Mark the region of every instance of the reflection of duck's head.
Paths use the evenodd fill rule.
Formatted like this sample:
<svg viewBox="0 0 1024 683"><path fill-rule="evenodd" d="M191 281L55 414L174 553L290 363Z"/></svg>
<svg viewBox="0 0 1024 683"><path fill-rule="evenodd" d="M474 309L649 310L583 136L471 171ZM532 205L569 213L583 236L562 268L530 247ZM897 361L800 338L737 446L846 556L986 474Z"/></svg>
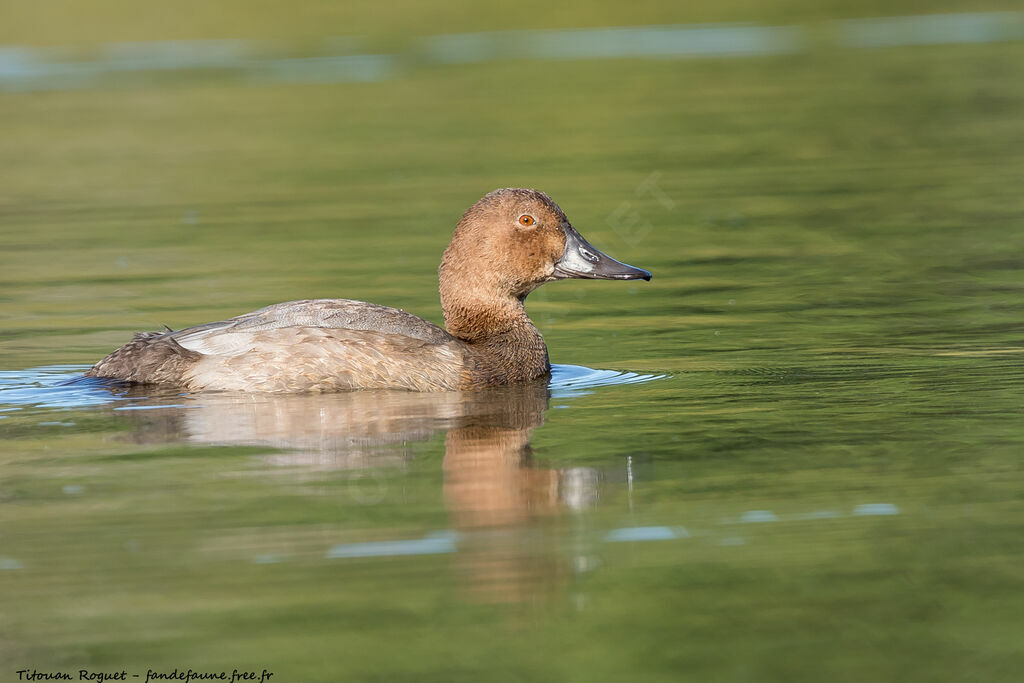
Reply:
<svg viewBox="0 0 1024 683"><path fill-rule="evenodd" d="M476 393L474 400L480 402L480 409L472 411L455 427L448 431L445 442L445 493L449 508L460 528L492 526L502 526L523 521L533 515L550 511L557 507L559 498L559 474L556 470L536 468L531 462L529 440L532 429L543 422L543 412L547 404L547 387L534 383L516 387L512 395L503 390Z"/></svg>
<svg viewBox="0 0 1024 683"><path fill-rule="evenodd" d="M507 188L490 192L469 208L458 223L439 269L441 299L448 331L457 337L467 340L485 338L495 332L490 327L503 324L503 311L518 311L516 304L543 283L566 278L604 279L651 279L650 272L618 262L590 245L572 226L565 214L549 196L540 191L517 188Z"/></svg>

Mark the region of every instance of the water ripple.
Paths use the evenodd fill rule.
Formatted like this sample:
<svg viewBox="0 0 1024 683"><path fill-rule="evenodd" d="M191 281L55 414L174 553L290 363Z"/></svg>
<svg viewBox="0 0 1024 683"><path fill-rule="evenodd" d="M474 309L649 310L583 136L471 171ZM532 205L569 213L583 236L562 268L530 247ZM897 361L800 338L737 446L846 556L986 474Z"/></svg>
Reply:
<svg viewBox="0 0 1024 683"><path fill-rule="evenodd" d="M109 385L104 380L85 378L81 375L91 366L85 365L51 365L15 371L0 371L0 406L7 406L6 411L16 410L23 406L32 406L48 408L78 408L108 404L119 399L109 391Z"/></svg>
<svg viewBox="0 0 1024 683"><path fill-rule="evenodd" d="M22 370L0 371L0 420L4 417L3 413L15 411L27 406L46 408L80 408L125 402L118 410L138 410L169 407L166 403L151 406L146 404L144 395L132 397L135 401L110 390L120 384L109 380L82 377L89 365L50 365ZM588 395L597 387L644 383L668 377L664 374L645 374L623 371L595 369L582 366L561 364L552 366L552 378L549 386L552 397L559 398Z"/></svg>
<svg viewBox="0 0 1024 683"><path fill-rule="evenodd" d="M619 385L640 384L671 377L667 374L646 374L624 371L595 369L582 366L563 364L552 364L552 376L549 386L552 398L563 398L590 394L596 387Z"/></svg>

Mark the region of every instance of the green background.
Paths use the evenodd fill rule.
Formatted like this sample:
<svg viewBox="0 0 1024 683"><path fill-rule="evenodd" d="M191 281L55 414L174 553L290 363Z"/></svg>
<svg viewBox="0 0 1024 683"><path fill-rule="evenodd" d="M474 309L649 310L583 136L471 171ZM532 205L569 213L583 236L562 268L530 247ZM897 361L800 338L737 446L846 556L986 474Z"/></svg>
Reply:
<svg viewBox="0 0 1024 683"><path fill-rule="evenodd" d="M443 459L452 428L433 398L384 411L405 419L421 410L435 421L403 442L303 447L313 465L287 445L198 438L188 414L204 414L201 397L142 398L186 407L123 412L114 404L56 409L10 400L0 424L0 678L16 681L15 670L270 669L276 682L366 680L1012 681L1024 665L1022 410L1024 331L1024 41L844 50L835 39L835 19L1014 8L1015 3L642 2L578 4L276 3L18 3L4 8L0 44L72 48L73 59L91 59L106 42L227 38L264 41L280 54L319 54L329 36L362 36L361 52L402 54L399 70L377 83L270 84L213 72L124 76L84 89L0 93L0 364L6 383L33 382L31 367L92 363L137 330L187 326L295 298L346 297L400 307L439 323L435 266L464 208L495 186L530 186L549 192L594 246L655 274L652 283L560 282L531 294L527 309L545 336L553 362L670 376L643 384L606 386L550 401L522 468L568 480L573 469L597 476L599 496L579 510L525 506L515 521L467 531L454 509ZM806 27L813 41L793 55L708 59L510 60L444 66L416 59L416 37L472 31L731 21ZM448 528L467 534L452 554L328 560L335 544L412 539ZM685 527L670 541L610 543L609 530L648 526ZM333 407L303 399L279 405L290 416ZM899 514L853 514L862 505L880 505ZM497 397L497 412L522 400Z"/></svg>

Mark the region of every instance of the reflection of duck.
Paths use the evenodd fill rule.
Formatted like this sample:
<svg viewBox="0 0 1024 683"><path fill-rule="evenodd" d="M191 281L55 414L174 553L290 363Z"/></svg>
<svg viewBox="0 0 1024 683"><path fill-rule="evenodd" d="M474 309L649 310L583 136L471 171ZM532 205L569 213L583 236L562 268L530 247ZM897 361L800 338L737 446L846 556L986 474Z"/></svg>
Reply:
<svg viewBox="0 0 1024 683"><path fill-rule="evenodd" d="M554 470L532 468L529 446L530 431L543 423L543 412L547 404L546 382L504 388L497 403L490 397L480 396L473 399L477 404L462 422L448 431L445 442L444 479L445 497L461 528L503 525L521 522L533 515L551 511L557 506L559 473Z"/></svg>
<svg viewBox="0 0 1024 683"><path fill-rule="evenodd" d="M159 410L136 410L120 413L140 423L134 437L139 440L181 440L208 445L265 446L282 452L267 457L268 463L322 469L350 469L386 465L410 457L415 443L426 441L439 432L445 432L445 493L453 512L460 516L460 526L486 526L513 522L559 506L561 472L533 468L528 442L531 430L543 423L548 401L548 383L543 379L501 387L490 387L471 391L431 393L380 391L276 395L218 392L149 394L146 407L168 406ZM143 386L113 389L132 396L145 396ZM577 496L574 477L564 488L574 501Z"/></svg>
<svg viewBox="0 0 1024 683"><path fill-rule="evenodd" d="M490 192L471 207L458 223L439 270L445 330L401 310L350 300L305 300L274 305L228 320L175 331L141 333L98 363L86 374L143 383L165 383L193 390L210 389L273 392L336 391L350 389L410 389L420 391L454 390L506 384L543 377L551 372L545 342L524 311L525 296L545 282L568 278L607 279L650 279L650 272L620 263L594 248L575 230L559 207L545 194L533 190L507 189Z"/></svg>
<svg viewBox="0 0 1024 683"><path fill-rule="evenodd" d="M136 438L146 433L161 439L207 444L265 446L283 451L266 457L267 464L306 469L353 469L400 465L411 453L410 443L425 441L440 432L446 432L443 494L453 530L460 532L454 568L477 599L518 600L534 594L539 586L559 585L566 572L553 553L538 548L530 530L534 523L557 514L564 504L573 504L578 493L579 469L565 471L536 467L530 459L529 440L531 431L542 424L549 400L546 380L464 392L426 393L385 391L349 392L334 394L274 395L218 393L170 394L149 401L149 408L165 402L166 409L127 411L118 414L141 423ZM142 387L115 389L139 396ZM360 499L361 503L382 502Z"/></svg>

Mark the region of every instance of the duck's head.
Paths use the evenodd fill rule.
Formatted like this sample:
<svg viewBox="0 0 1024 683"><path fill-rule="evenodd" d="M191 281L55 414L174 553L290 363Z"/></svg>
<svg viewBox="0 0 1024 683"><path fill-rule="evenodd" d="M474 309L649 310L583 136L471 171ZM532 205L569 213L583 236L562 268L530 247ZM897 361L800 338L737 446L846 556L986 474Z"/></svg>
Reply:
<svg viewBox="0 0 1024 683"><path fill-rule="evenodd" d="M524 299L529 292L546 282L569 278L626 280L651 279L651 272L619 262L595 248L574 228L558 205L545 193L531 189L508 188L491 191L469 208L458 223L439 270L442 302L447 314L449 301L485 303L505 299Z"/></svg>

